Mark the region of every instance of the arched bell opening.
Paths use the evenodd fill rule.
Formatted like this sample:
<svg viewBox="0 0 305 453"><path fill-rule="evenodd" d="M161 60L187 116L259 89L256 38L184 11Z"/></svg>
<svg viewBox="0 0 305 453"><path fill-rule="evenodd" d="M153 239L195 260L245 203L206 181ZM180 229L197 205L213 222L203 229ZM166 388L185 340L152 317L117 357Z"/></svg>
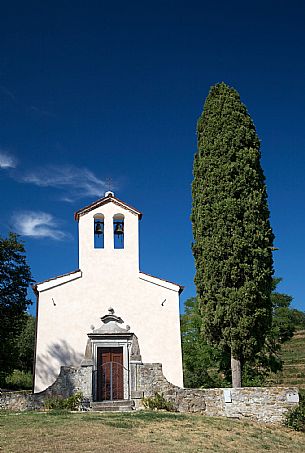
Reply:
<svg viewBox="0 0 305 453"><path fill-rule="evenodd" d="M94 248L104 248L104 215L102 214L98 214L94 215Z"/></svg>
<svg viewBox="0 0 305 453"><path fill-rule="evenodd" d="M121 214L115 214L113 217L113 225L114 245L114 249L124 249L124 216Z"/></svg>

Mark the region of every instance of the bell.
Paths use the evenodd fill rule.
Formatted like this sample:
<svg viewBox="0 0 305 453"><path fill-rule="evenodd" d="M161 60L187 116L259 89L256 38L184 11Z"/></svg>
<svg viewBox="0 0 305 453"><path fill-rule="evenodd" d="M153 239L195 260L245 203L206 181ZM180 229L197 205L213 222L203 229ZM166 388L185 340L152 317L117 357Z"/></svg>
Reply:
<svg viewBox="0 0 305 453"><path fill-rule="evenodd" d="M103 234L103 226L102 222L98 222L100 221L96 222L95 227L95 234L97 234L98 238L100 234Z"/></svg>
<svg viewBox="0 0 305 453"><path fill-rule="evenodd" d="M122 236L124 234L124 230L123 223L117 223L115 227L115 229L114 233L118 236Z"/></svg>

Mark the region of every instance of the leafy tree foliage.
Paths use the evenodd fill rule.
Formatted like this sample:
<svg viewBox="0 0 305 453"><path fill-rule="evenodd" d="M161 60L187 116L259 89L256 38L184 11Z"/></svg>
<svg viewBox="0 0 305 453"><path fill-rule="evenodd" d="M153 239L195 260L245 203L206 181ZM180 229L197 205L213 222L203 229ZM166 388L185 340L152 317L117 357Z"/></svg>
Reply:
<svg viewBox="0 0 305 453"><path fill-rule="evenodd" d="M185 311L181 318L181 326L183 357L184 375L185 386L194 388L203 387L228 386L230 379L230 350L220 350L207 344L202 331L202 319L197 298L190 298L185 303ZM295 331L303 328L302 322L305 318L305 312L290 308L292 296L277 292L276 287L281 280L280 278L273 278L273 291L271 295L272 305L272 324L266 336L263 348L244 363L242 380L245 386L259 386L264 384L271 373L276 373L282 369L281 348L282 344L291 339Z"/></svg>
<svg viewBox="0 0 305 453"><path fill-rule="evenodd" d="M295 326L295 330L304 330L305 328L305 312L295 309L292 309L291 311L291 315Z"/></svg>
<svg viewBox="0 0 305 453"><path fill-rule="evenodd" d="M28 286L32 281L30 269L26 261L24 245L18 239L16 234L10 233L7 239L0 237L0 385L3 385L4 379L16 366L18 362L17 344L16 339L22 330L26 322L26 308L31 302L27 298L27 290Z"/></svg>
<svg viewBox="0 0 305 453"><path fill-rule="evenodd" d="M198 302L197 298L193 297L185 301L185 311L181 318L181 327L183 360L184 382L185 387L193 388L204 387L208 388L221 386L221 379L218 373L220 367L221 355L219 351L207 344L202 334L202 319L199 310Z"/></svg>
<svg viewBox="0 0 305 453"><path fill-rule="evenodd" d="M291 339L296 328L296 324L293 313L299 311L290 308L291 303L293 299L292 296L282 293L277 292L276 289L277 285L281 282L282 278L273 278L273 291L271 296L273 311L273 318L271 330L273 338L277 339L281 344Z"/></svg>
<svg viewBox="0 0 305 453"><path fill-rule="evenodd" d="M292 297L286 294L277 292L276 288L282 279L280 278L274 278L272 284L273 291L271 295L272 307L272 325L267 333L264 345L261 351L253 357L245 364L243 378L246 385L262 385L271 373L276 373L282 370L283 362L281 356L281 345L291 339L297 327L297 323L295 319L294 313L298 312L301 318L305 313L290 308Z"/></svg>
<svg viewBox="0 0 305 453"><path fill-rule="evenodd" d="M196 268L195 282L203 321L205 338L211 344L231 353L233 386L241 385L241 365L263 348L266 334L271 325L272 313L271 297L273 266L272 256L273 234L270 225L264 174L260 162L260 145L253 122L236 91L223 82L212 87L204 105L204 109L197 126L198 149L194 159L193 202L192 218L194 239L193 250Z"/></svg>
<svg viewBox="0 0 305 453"><path fill-rule="evenodd" d="M33 372L34 343L35 345L35 318L27 313L26 315L26 319L24 327L17 339L17 353L18 361L16 365L16 368L21 371L28 372Z"/></svg>

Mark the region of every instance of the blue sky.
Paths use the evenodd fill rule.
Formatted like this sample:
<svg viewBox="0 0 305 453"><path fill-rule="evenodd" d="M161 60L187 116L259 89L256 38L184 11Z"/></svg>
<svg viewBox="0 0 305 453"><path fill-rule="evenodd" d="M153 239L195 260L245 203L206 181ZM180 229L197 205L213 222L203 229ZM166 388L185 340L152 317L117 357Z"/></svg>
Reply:
<svg viewBox="0 0 305 453"><path fill-rule="evenodd" d="M191 250L192 234L190 221L192 165L196 144L196 123L211 85L224 81L238 90L253 119L262 143L262 163L266 177L272 226L276 237L275 274L283 278L279 289L294 296L294 307L305 310L305 243L304 239L305 207L305 137L304 133L305 109L305 5L303 1L226 2L178 1L131 2L75 1L2 2L0 24L0 233L5 236L10 229L22 234L34 278L37 282L78 268L77 247L77 224L72 216L75 211L103 195L110 181L117 196L143 212L140 228L140 254L141 270L186 286L180 302L196 293L193 283L194 265Z"/></svg>

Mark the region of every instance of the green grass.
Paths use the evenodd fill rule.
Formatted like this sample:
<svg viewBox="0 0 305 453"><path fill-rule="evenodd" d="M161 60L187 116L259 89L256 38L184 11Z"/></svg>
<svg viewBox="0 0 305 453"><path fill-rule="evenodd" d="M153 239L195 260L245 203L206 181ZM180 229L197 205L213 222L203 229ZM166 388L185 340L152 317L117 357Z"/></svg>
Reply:
<svg viewBox="0 0 305 453"><path fill-rule="evenodd" d="M6 453L12 452L16 453L83 452L132 453L148 453L157 452L163 453L228 452L233 453L237 452L258 453L266 451L277 452L285 451L290 453L304 452L305 434L296 432L283 427L273 427L261 425L252 422L174 413L140 411L128 413L70 413L58 411L43 413L39 412L17 413L0 412L0 451Z"/></svg>

